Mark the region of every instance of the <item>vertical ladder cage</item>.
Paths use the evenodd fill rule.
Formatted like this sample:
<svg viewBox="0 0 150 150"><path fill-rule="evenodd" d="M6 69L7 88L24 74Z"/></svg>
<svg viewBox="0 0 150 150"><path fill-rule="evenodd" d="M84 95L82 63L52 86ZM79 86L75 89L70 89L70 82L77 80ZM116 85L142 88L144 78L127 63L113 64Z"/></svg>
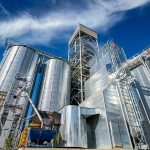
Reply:
<svg viewBox="0 0 150 150"><path fill-rule="evenodd" d="M27 81L26 75L23 75L18 73L16 76L11 88L7 95L7 99L5 99L9 101L5 102L1 111L1 121L4 120L5 120L5 124L4 122L2 128L1 134L2 132L5 137L2 138L6 139L5 146L7 148L11 147L11 146L16 149L19 138L19 132L21 132L21 126L22 126L25 113L25 109L28 103L29 102L24 102L24 104L22 106L17 104L17 100L21 97L25 99L25 95L24 94L20 94L19 97L15 98L14 96L16 92L17 91L21 89L24 85L28 85L29 81ZM7 116L5 116L4 116L6 111L8 112ZM4 118L5 117L5 119Z"/></svg>

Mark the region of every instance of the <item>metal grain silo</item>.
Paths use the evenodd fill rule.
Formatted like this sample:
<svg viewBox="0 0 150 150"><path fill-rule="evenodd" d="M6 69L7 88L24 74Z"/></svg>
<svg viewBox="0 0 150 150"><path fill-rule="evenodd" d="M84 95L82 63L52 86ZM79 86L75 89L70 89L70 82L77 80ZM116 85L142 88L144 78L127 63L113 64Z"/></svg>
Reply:
<svg viewBox="0 0 150 150"><path fill-rule="evenodd" d="M60 59L51 59L47 61L46 61L44 65L43 77L42 79L38 101L38 109L42 111L52 112L57 111L63 107L69 104L70 102L70 66L67 62Z"/></svg>
<svg viewBox="0 0 150 150"><path fill-rule="evenodd" d="M5 120L3 123L2 130L0 136L0 148L4 148L6 144L5 144L10 135L14 137L13 139L15 140L11 143L15 148L15 144L16 144L19 137L18 131L20 127L20 124L22 119L22 115L24 116L26 112L27 108L28 100L26 100L25 96L25 92L28 92L29 95L31 95L33 87L37 69L39 61L39 56L35 50L27 46L23 45L20 45L16 46L11 46L7 51L2 61L1 60L0 71L0 76L1 74L0 81L0 91L3 91L7 93L7 96L4 103L5 107L2 107L0 114L2 118L2 120L5 116ZM25 91L21 92L22 93L15 98L13 96L25 86L27 87Z"/></svg>
<svg viewBox="0 0 150 150"><path fill-rule="evenodd" d="M7 51L1 63L0 70L1 77L0 80L0 91L4 91L11 95L12 95L18 90L19 90L21 84L23 84L23 81L19 79L26 79L26 83L28 88L29 95L31 92L34 81L36 73L37 67L39 60L39 56L35 50L26 46L22 45L17 45L19 46L11 46ZM17 100L17 104L20 105L24 104L26 100L23 98L21 97ZM7 103L11 102L10 98L9 97L6 101Z"/></svg>

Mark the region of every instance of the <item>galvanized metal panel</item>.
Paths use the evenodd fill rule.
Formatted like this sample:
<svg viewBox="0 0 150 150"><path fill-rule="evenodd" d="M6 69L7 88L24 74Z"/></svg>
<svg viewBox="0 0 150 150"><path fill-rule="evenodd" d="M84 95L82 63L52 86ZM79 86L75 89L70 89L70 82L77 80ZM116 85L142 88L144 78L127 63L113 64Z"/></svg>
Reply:
<svg viewBox="0 0 150 150"><path fill-rule="evenodd" d="M108 122L112 122L117 124L118 126L118 130L119 131L113 131L117 129L114 123L113 125L109 123L109 128L113 130L111 136L112 141L114 147L115 146L122 146L124 148L132 148L132 146L128 130L123 113L123 111L121 105L121 98L119 94L117 86L117 82L115 80L103 91L104 99L106 110ZM121 143L119 145L119 141L118 137L117 132L119 132L120 136ZM115 134L114 132L115 132L117 133ZM114 130L113 128L114 126Z"/></svg>
<svg viewBox="0 0 150 150"><path fill-rule="evenodd" d="M17 46L13 46L15 47L10 48L6 58L4 60L3 64L1 65L0 74L1 72L0 85L0 89L4 91L7 91L8 92L11 86L16 74L17 71L18 73L19 67L17 66L18 67L13 67L13 63L15 66L16 62L15 64L14 61L16 57L19 47ZM22 62L22 60L19 60L21 61L19 64L17 61L18 65ZM24 51L23 54L21 55L24 55Z"/></svg>
<svg viewBox="0 0 150 150"><path fill-rule="evenodd" d="M1 65L0 71L1 75L0 82L0 90L4 91L9 92L13 83L14 81L15 83L15 78L17 74L21 74L22 76L26 76L29 80L28 73L29 71L30 73L30 81L28 82L31 82L35 76L35 71L36 70L39 57L37 53L35 53L35 51L24 46L12 46L8 51L8 53L3 61L3 62ZM33 63L35 64L32 64L33 60L34 61L37 61ZM31 74L31 70L34 70L32 73Z"/></svg>
<svg viewBox="0 0 150 150"><path fill-rule="evenodd" d="M92 116L88 118L87 119L87 123L88 135L87 133L88 137L88 146L89 148L106 149L111 149L112 147L109 133L109 129L108 128L106 116L105 117L100 115L94 115L96 116Z"/></svg>
<svg viewBox="0 0 150 150"><path fill-rule="evenodd" d="M150 76L146 70L145 66L141 65L137 67L131 71L133 75L134 75L137 82L137 86L140 92L141 96L143 100L143 102L147 110L147 112L149 115L150 118L150 78L149 78Z"/></svg>
<svg viewBox="0 0 150 150"><path fill-rule="evenodd" d="M62 60L56 59L52 59L45 62L45 63L43 75L40 92L38 99L39 102L38 107L39 110L44 111L52 112L57 111L63 107L67 105L69 105L70 99L70 65L66 62Z"/></svg>
<svg viewBox="0 0 150 150"><path fill-rule="evenodd" d="M19 89L19 87L21 83L22 82L16 79L17 75L28 78L27 79L27 81L28 91L30 95L32 90L35 77L38 63L39 61L39 55L32 49L28 48L25 46L13 46L8 49L7 54L3 60L0 70L1 75L0 82L0 90L3 91L4 91L11 95L7 97L6 102L8 105L9 103L14 104L12 103L25 107L27 104L28 103L23 96L24 94L22 93L20 97L15 101L14 102L13 96Z"/></svg>
<svg viewBox="0 0 150 150"><path fill-rule="evenodd" d="M111 121L110 122L110 126L112 139L113 143L113 147L122 147L122 143L120 135L119 126L118 128L118 123Z"/></svg>
<svg viewBox="0 0 150 150"><path fill-rule="evenodd" d="M35 50L28 48L25 46L13 46L8 49L7 53L3 59L3 60L0 67L0 72L1 76L0 81L0 90L3 91L7 92L7 97L5 101L5 104L11 106L18 106L13 108L15 110L9 109L7 117L3 127L3 129L0 136L0 148L4 147L5 143L6 140L10 133L10 131L13 127L14 123L15 113L20 114L20 113L25 115L28 102L25 98L24 96L24 92L19 96L15 99L14 98L14 94L16 94L16 92L22 88L21 85L23 85L23 81L22 81L16 78L21 77L23 77L27 79L27 83L28 93L31 94L36 74L38 64L39 60L39 56L36 52ZM17 123L16 126L16 135L18 131ZM3 113L3 110L1 110L1 113Z"/></svg>
<svg viewBox="0 0 150 150"><path fill-rule="evenodd" d="M24 59L24 64L28 64L28 68L27 66L23 68L21 73L26 74L27 79L28 83L27 81L27 86L29 94L30 96L32 93L33 87L36 75L37 69L39 62L39 55L37 53L33 53L32 49L29 53L26 53L29 55L25 55L27 56L25 57L29 59ZM20 97L20 98L17 104L19 105L23 105L25 104L26 106L27 99L26 101L24 97ZM22 93L22 96L24 96L24 93Z"/></svg>
<svg viewBox="0 0 150 150"><path fill-rule="evenodd" d="M87 128L88 132L87 133L88 143L88 147L91 148L104 148L111 149L112 147L110 136L108 123L105 105L103 93L103 91L109 84L109 78L106 69L103 67L94 74L92 75L88 81L86 81L85 88L85 94L86 98L84 102L79 105L82 107L94 108L99 107L100 111L100 115L98 115L92 116L87 118Z"/></svg>
<svg viewBox="0 0 150 150"><path fill-rule="evenodd" d="M100 116L93 116L89 117L87 121L88 137L88 143L90 148L105 148L110 149L114 146L112 144L113 136L110 132L110 126L109 121L113 121L117 122L119 127L121 140L122 143L119 145L122 145L124 149L125 148L132 148L132 147L127 127L125 124L125 122L123 114L121 107L120 96L117 89L117 83L116 79L109 75L110 72L108 72L106 67L105 66L109 60L107 60L100 64L100 61L97 61L97 68L94 72L88 81L86 81L85 86L85 96L86 98L84 102L79 105L82 107L88 107L90 108L99 107L101 112ZM90 68L93 69L94 65ZM93 141L91 140L94 139Z"/></svg>
<svg viewBox="0 0 150 150"><path fill-rule="evenodd" d="M86 133L87 135L86 128L86 120L81 116L80 111L80 107L71 105L64 107L61 111L61 123L60 132L62 140L60 146L61 147L82 147L87 148L87 138Z"/></svg>
<svg viewBox="0 0 150 150"><path fill-rule="evenodd" d="M146 141L150 147L150 128L149 124L150 116L150 80L149 76L150 76L147 69L146 70L146 66L142 65L138 66L132 70L131 69L131 73L134 75L136 82L135 86L134 84L134 89L135 89L139 92L135 94L137 94L137 98L136 99L140 107L143 117L144 117L142 123L141 122L142 126L142 127L144 131L144 136L145 134Z"/></svg>

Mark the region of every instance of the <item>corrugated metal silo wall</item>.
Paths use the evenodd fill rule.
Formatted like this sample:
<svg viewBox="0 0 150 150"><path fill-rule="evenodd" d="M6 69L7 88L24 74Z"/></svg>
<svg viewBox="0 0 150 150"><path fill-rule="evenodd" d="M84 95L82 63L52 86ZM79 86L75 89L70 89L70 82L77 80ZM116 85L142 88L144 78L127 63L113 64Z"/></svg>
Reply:
<svg viewBox="0 0 150 150"><path fill-rule="evenodd" d="M119 129L120 133L120 138L122 142L120 142L120 146L121 145L125 148L131 148L132 146L130 142L130 137L128 136L128 132L126 127L125 124L122 112L120 101L120 97L118 93L117 87L118 86L113 83L111 83L111 81L104 70L100 70L91 77L86 83L86 94L87 98L80 106L94 107L100 107L102 114L89 117L87 120L88 134L88 143L89 148L106 148L111 149L111 146L116 146L116 143L113 143L113 145L111 145L111 141L113 137L117 138L119 136L113 135L111 135L110 130L111 124L115 122L117 125ZM91 92L89 92L90 88ZM96 140L92 140L92 138L94 139Z"/></svg>
<svg viewBox="0 0 150 150"><path fill-rule="evenodd" d="M99 148L110 149L118 144L124 148L132 148L129 135L128 136L128 131L127 126L126 128L120 101L120 96L118 93L117 85L117 81L111 75L112 70L113 72L113 64L112 64L109 52L109 47L108 47L102 51L104 52L94 58L92 63L91 64L90 72L91 77L85 82L85 96L86 98L84 102L80 104L80 106L91 107L100 107L102 114L89 117L87 120L88 138L88 146L91 148ZM117 131L121 130L120 131L120 139L118 139L118 135L112 135L113 129L114 131L114 126L116 127L117 125ZM112 143L112 141L117 139L117 143ZM112 128L112 132L110 132L110 128ZM94 137L95 141L91 139ZM118 142L121 141L120 143Z"/></svg>
<svg viewBox="0 0 150 150"><path fill-rule="evenodd" d="M52 59L45 62L44 67L43 75L40 89L40 93L38 99L38 109L42 111L52 112L57 111L64 107L64 106L69 105L70 101L70 82L71 78L70 71L70 65L66 62L62 60L58 59Z"/></svg>
<svg viewBox="0 0 150 150"><path fill-rule="evenodd" d="M132 70L131 69L131 73L135 76L136 83L136 87L134 88L137 88L140 94L140 96L143 103L143 105L142 104L141 101L138 101L140 107L144 117L144 119L142 123L142 128L143 126L145 136L147 141L150 147L150 128L149 121L147 121L150 119L150 80L150 75L148 71L144 65L141 65L137 67ZM146 112L145 114L143 106L144 104L144 108L145 107ZM147 112L147 117L146 115ZM149 119L146 119L148 118L149 118Z"/></svg>
<svg viewBox="0 0 150 150"><path fill-rule="evenodd" d="M87 130L88 148L98 148L111 149L112 145L111 142L109 129L105 104L104 100L103 91L109 84L109 77L105 68L104 67L102 68L97 70L96 73L91 76L90 79L87 80L85 84L85 94L86 100L82 103L79 105L82 107L94 108L99 107L101 111L102 114L89 117L88 119L87 117Z"/></svg>
<svg viewBox="0 0 150 150"><path fill-rule="evenodd" d="M150 69L150 56L147 60L146 58L146 63L148 68ZM149 53L149 55L150 55L150 54Z"/></svg>
<svg viewBox="0 0 150 150"><path fill-rule="evenodd" d="M12 88L14 88L13 85L14 83L15 85L17 81L19 85L19 81L16 80L16 76L18 75L23 77L23 76L27 78L27 85L29 89L28 91L30 95L31 93L31 92L35 77L38 63L39 61L39 55L35 52L36 51L25 46L13 46L9 48L1 64L0 72L1 76L0 81L0 89L1 91L5 91L9 93ZM24 104L25 102L26 101L22 98L20 98L17 103L20 105ZM10 99L6 101L9 103Z"/></svg>
<svg viewBox="0 0 150 150"><path fill-rule="evenodd" d="M113 147L121 146L126 149L128 149L132 148L132 143L131 145L130 137L127 126L125 122L125 117L124 119L123 111L121 105L121 98L118 89L117 82L114 80L112 80L112 82L110 84L103 92L104 99L107 116L108 121L110 130L111 140L112 138L112 143Z"/></svg>
<svg viewBox="0 0 150 150"><path fill-rule="evenodd" d="M19 125L20 124L15 123L15 129L14 127L14 123L15 117L19 117L17 115L25 114L26 112L28 102L25 98L24 96L24 92L20 93L22 94L15 99L14 98L14 94L18 91L25 85L24 81L20 80L24 76L27 80L26 85L27 83L28 92L31 96L32 89L33 87L39 61L39 56L36 52L36 51L26 46L23 46L20 45L16 46L11 46L8 50L1 63L0 70L1 77L0 80L0 90L3 91L7 92L7 97L5 101L5 104L12 106L18 106L16 107L8 107L6 108L1 110L2 118L4 113L5 115L6 119L3 123L2 132L1 130L0 139L0 148L4 147L8 137L9 137L10 132L13 133L18 133ZM3 112L7 109L7 115ZM14 137L15 140L18 137ZM13 146L15 146L14 143Z"/></svg>

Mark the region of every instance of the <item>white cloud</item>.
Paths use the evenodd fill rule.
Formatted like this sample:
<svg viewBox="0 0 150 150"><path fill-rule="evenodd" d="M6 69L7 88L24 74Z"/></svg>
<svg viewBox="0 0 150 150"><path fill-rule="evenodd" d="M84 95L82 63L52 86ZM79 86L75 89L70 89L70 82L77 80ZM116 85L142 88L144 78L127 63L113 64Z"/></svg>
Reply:
<svg viewBox="0 0 150 150"><path fill-rule="evenodd" d="M32 16L27 13L14 17L8 20L2 21L0 23L0 40L3 41L8 37L13 38L21 38L21 42L22 41L32 44L47 44L54 38L64 37L62 35L69 32L71 30L70 29L75 27L79 22L88 26L95 29L95 28L100 31L107 31L111 27L121 20L122 20L126 11L142 6L150 2L147 0L94 0L91 1L84 1L88 3L88 7L79 12L78 11L73 9L73 5L70 9L63 9L51 12L42 17L39 18Z"/></svg>

